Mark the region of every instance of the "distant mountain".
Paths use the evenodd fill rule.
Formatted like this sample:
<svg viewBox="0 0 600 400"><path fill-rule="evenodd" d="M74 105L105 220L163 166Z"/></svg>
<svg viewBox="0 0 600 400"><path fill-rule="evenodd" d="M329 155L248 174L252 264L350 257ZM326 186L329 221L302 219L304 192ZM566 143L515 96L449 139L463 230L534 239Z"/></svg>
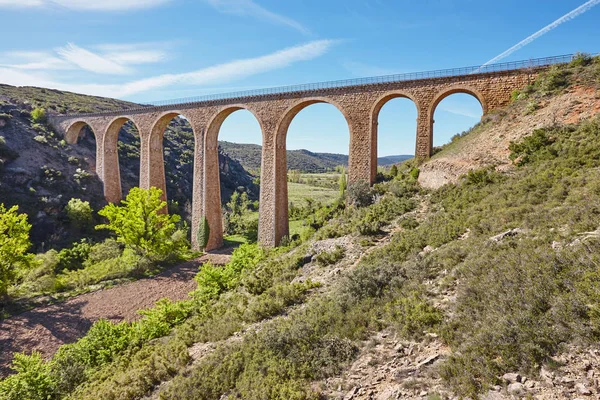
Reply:
<svg viewBox="0 0 600 400"><path fill-rule="evenodd" d="M329 153L317 153L302 149L303 150L291 150L287 152L288 169L297 170L307 173L317 173L331 171L338 165L348 166L348 155ZM241 163L244 168L248 170L258 170L261 166L262 146L254 144L241 144L224 141L220 141L219 144L222 151ZM402 162L413 157L413 155L394 155L378 158L378 164L382 166L386 166Z"/></svg>
<svg viewBox="0 0 600 400"><path fill-rule="evenodd" d="M390 155L392 156L379 157L378 160L378 164L381 166L387 166L403 162L414 157L413 155Z"/></svg>
<svg viewBox="0 0 600 400"><path fill-rule="evenodd" d="M346 166L348 163L348 155L325 153L316 153L306 150L289 150L287 154L288 168L308 173L317 173L330 171L334 170L336 166L342 165ZM258 170L261 166L262 146L254 144L242 144L220 141L219 144L223 152L233 159L239 161L246 170Z"/></svg>

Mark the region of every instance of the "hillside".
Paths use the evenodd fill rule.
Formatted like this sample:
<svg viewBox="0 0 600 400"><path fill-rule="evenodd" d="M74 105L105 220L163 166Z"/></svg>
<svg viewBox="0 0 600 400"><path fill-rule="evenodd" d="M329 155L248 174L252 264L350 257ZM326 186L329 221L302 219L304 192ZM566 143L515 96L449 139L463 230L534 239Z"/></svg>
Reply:
<svg viewBox="0 0 600 400"><path fill-rule="evenodd" d="M338 166L348 166L348 155L329 153L317 153L302 149L303 150L288 150L287 155L288 169L295 170L305 173L320 173L333 171ZM239 161L245 169L252 171L259 170L261 166L262 146L254 144L243 144L220 141L219 144L222 150L232 158ZM410 155L392 156L382 157L377 160L380 166L387 166L404 161L413 157Z"/></svg>
<svg viewBox="0 0 600 400"><path fill-rule="evenodd" d="M89 201L96 212L105 205L101 183L95 175L95 139L92 133L88 131L78 145L70 146L43 122L35 123L30 113L38 107L57 112L86 112L105 111L136 106L132 103L47 89L27 87L18 88L0 84L0 134L3 138L0 151L1 166L0 173L0 198L7 207L18 204L21 210L29 215L29 220L33 225L32 240L36 249L43 250L67 246L83 233L70 225L64 207L72 197ZM186 220L190 218L191 208L193 165L193 134L187 122L177 118L167 129L164 142L167 183L167 193L173 210L180 212ZM139 137L133 125L127 123L119 134L119 158L124 196L133 187L139 185ZM236 161L220 152L221 189L223 202L227 202L234 190L245 188L251 199L257 199L259 190L252 176ZM85 234L91 237L102 237L102 233L92 231Z"/></svg>
<svg viewBox="0 0 600 400"><path fill-rule="evenodd" d="M397 176L388 176L372 188L349 188L348 199L316 210L307 209L303 231L279 249L263 249L249 243L238 248L224 267L204 264L196 276L197 288L185 302L162 302L139 318L115 325L100 320L79 341L62 347L48 363L38 355L16 357L17 373L0 382L0 392L8 399L247 399L471 399L506 400L518 398L553 400L600 397L600 210L600 113L591 99L568 119L530 128L503 148L483 139L524 116L546 118L545 105L572 93L600 92L600 58L580 57L568 65L555 67L515 95L512 104L485 120L481 125L442 149L433 159L419 166L414 159L399 166ZM416 180L419 170L430 177L463 159L474 168L436 189L424 188ZM471 148L483 153L487 142L489 159L472 160ZM518 135L506 129L503 135Z"/></svg>

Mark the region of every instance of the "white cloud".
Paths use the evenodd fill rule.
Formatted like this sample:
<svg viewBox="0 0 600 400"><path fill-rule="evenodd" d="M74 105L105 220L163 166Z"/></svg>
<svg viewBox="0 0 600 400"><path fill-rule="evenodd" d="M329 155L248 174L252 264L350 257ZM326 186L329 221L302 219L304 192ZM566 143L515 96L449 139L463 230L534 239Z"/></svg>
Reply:
<svg viewBox="0 0 600 400"><path fill-rule="evenodd" d="M314 59L326 53L336 42L329 40L321 40L285 49L260 57L238 60L182 74L169 74L117 84L81 84L60 82L50 78L44 74L32 74L10 68L0 68L0 76L5 83L20 86L39 86L89 94L111 97L124 97L174 85L195 85L199 86L218 83L226 83L254 75L286 67L298 62Z"/></svg>
<svg viewBox="0 0 600 400"><path fill-rule="evenodd" d="M481 111L477 111L473 108L464 107L457 105L442 104L439 106L439 110L456 115L462 116L473 119L477 120L481 119L482 115Z"/></svg>
<svg viewBox="0 0 600 400"><path fill-rule="evenodd" d="M82 69L92 72L103 74L126 74L131 72L130 69L106 57L101 56L88 50L84 49L73 44L71 42L66 46L55 50L63 59L76 65Z"/></svg>
<svg viewBox="0 0 600 400"><path fill-rule="evenodd" d="M502 53L483 64L485 66L496 62L508 56L524 47L530 43L566 22L572 20L585 13L600 3L600 0L590 0L566 14L550 24L541 29Z"/></svg>
<svg viewBox="0 0 600 400"><path fill-rule="evenodd" d="M57 6L74 10L93 11L115 11L131 9L149 8L161 5L171 1L172 0L0 0L0 8L9 8L53 7Z"/></svg>
<svg viewBox="0 0 600 400"><path fill-rule="evenodd" d="M250 0L202 0L217 10L223 13L254 17L260 19L281 25L284 25L297 30L304 34L308 34L309 30L298 22L288 17L270 11Z"/></svg>
<svg viewBox="0 0 600 400"><path fill-rule="evenodd" d="M125 74L133 72L130 66L135 65L161 62L167 58L166 52L157 48L151 43L110 45L99 45L94 47L104 50L93 52L70 43L67 46L55 49L55 53L35 51L7 52L0 55L0 66L16 69L29 70L69 70L78 69L101 74Z"/></svg>

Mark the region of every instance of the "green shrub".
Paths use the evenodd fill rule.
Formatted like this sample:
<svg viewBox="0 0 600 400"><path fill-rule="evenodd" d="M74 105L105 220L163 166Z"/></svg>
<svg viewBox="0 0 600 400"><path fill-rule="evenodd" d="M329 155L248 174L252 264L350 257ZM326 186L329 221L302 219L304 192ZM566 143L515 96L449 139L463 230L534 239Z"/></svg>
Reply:
<svg viewBox="0 0 600 400"><path fill-rule="evenodd" d="M35 108L31 113L31 118L34 123L38 123L43 124L47 122L47 117L45 109L41 108Z"/></svg>
<svg viewBox="0 0 600 400"><path fill-rule="evenodd" d="M69 200L65 210L69 219L72 224L81 229L88 227L91 223L93 218L92 213L92 209L88 201L82 201L81 199L73 198Z"/></svg>
<svg viewBox="0 0 600 400"><path fill-rule="evenodd" d="M353 182L348 185L347 194L349 204L353 205L357 207L365 207L373 203L373 194L370 187L369 183L365 181L360 180L360 181Z"/></svg>
<svg viewBox="0 0 600 400"><path fill-rule="evenodd" d="M325 267L330 265L335 264L339 261L344 258L345 254L345 249L337 244L335 249L329 252L325 251L321 252L315 258L315 260L319 266Z"/></svg>
<svg viewBox="0 0 600 400"><path fill-rule="evenodd" d="M19 269L29 268L33 255L27 253L31 243L29 239L29 233L31 226L27 221L27 214L18 214L18 206L14 206L9 209L5 208L4 204L0 204L0 299L6 295L8 287L14 283Z"/></svg>
<svg viewBox="0 0 600 400"><path fill-rule="evenodd" d="M0 395L2 399L11 400L21 400L25 399L32 400L45 400L53 398L54 391L57 383L51 375L50 366L43 361L41 354L37 352L33 352L30 356L20 353L15 353L13 362L11 367L16 373L8 377L0 382Z"/></svg>
<svg viewBox="0 0 600 400"><path fill-rule="evenodd" d="M164 259L168 257L177 259L186 256L189 249L189 244L185 235L177 234L177 223L181 220L179 215L170 215L160 212L168 205L161 200L162 190L155 188L146 190L135 187L130 190L126 200L121 201L122 207L111 203L97 213L109 220L108 224L97 225L96 229L107 229L116 233L118 242L123 243L126 247L131 249L141 256L157 259Z"/></svg>
<svg viewBox="0 0 600 400"><path fill-rule="evenodd" d="M66 270L72 271L84 268L84 264L90 255L93 247L86 239L82 239L81 241L72 245L72 247L61 250L57 255L57 261L55 269L57 273Z"/></svg>
<svg viewBox="0 0 600 400"><path fill-rule="evenodd" d="M580 53L578 52L573 58L570 63L569 65L572 67L584 67L590 65L594 61L593 57L589 54L585 53Z"/></svg>
<svg viewBox="0 0 600 400"><path fill-rule="evenodd" d="M207 218L204 216L200 222L198 230L198 244L200 249L204 250L206 247L210 238L210 229Z"/></svg>
<svg viewBox="0 0 600 400"><path fill-rule="evenodd" d="M398 330L403 336L412 338L421 336L425 330L433 328L439 325L443 319L443 314L439 310L427 303L427 302L419 292L414 291L406 295L394 300L387 305L387 310L390 320L395 323Z"/></svg>

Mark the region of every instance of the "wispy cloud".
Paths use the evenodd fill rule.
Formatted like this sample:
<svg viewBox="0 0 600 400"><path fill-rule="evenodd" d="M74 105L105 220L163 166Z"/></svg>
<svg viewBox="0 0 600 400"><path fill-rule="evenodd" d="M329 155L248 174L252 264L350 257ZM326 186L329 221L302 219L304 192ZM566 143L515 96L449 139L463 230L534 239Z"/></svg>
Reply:
<svg viewBox="0 0 600 400"><path fill-rule="evenodd" d="M152 44L144 44L132 45L128 44L114 45L98 45L97 49L104 49L95 52L80 47L69 42L66 46L55 49L54 53L42 51L14 52L8 52L0 55L0 66L16 69L29 70L68 70L79 69L100 74L106 74L119 75L133 72L132 65L160 62L167 58L166 53L158 48L154 49Z"/></svg>
<svg viewBox="0 0 600 400"><path fill-rule="evenodd" d="M442 104L439 106L439 110L456 115L465 117L478 120L482 117L482 111L477 111L473 108L462 107L457 105Z"/></svg>
<svg viewBox="0 0 600 400"><path fill-rule="evenodd" d="M328 40L318 40L301 45L285 49L266 55L258 57L233 61L186 73L178 74L168 74L117 84L81 84L60 82L50 78L45 74L33 74L11 68L0 68L0 75L5 83L20 86L39 86L103 96L114 97L124 97L170 86L183 84L200 86L227 83L247 77L283 68L298 62L310 60L317 58L328 52L331 47L335 45L336 41Z"/></svg>
<svg viewBox="0 0 600 400"><path fill-rule="evenodd" d="M84 70L101 74L126 74L131 72L131 70L123 65L116 62L106 57L101 56L88 50L84 49L73 44L69 43L67 46L57 49L57 53L65 60L74 64Z"/></svg>
<svg viewBox="0 0 600 400"><path fill-rule="evenodd" d="M251 0L202 0L220 12L230 14L254 17L266 21L276 24L287 26L296 30L304 34L310 34L309 30L304 26L298 22L290 18L266 9Z"/></svg>
<svg viewBox="0 0 600 400"><path fill-rule="evenodd" d="M116 11L132 9L149 8L161 5L171 1L172 0L0 0L0 8L26 8L39 7L61 7L75 10L92 11Z"/></svg>
<svg viewBox="0 0 600 400"><path fill-rule="evenodd" d="M483 66L491 64L509 56L550 31L556 28L564 23L576 18L585 13L600 3L600 0L590 0L546 26L502 53L483 64Z"/></svg>

